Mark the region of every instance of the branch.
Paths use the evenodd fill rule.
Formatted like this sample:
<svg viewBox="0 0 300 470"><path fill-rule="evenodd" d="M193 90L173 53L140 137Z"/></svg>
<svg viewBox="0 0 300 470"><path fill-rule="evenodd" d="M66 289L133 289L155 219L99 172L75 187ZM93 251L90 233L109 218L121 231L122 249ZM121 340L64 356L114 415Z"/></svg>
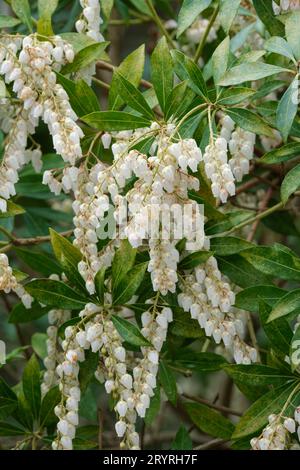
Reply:
<svg viewBox="0 0 300 470"><path fill-rule="evenodd" d="M240 412L232 409L228 407L211 403L209 400L199 397L200 398L192 396L191 396L187 394L182 394L182 396L188 399L208 406L218 411L240 417L244 414Z"/></svg>

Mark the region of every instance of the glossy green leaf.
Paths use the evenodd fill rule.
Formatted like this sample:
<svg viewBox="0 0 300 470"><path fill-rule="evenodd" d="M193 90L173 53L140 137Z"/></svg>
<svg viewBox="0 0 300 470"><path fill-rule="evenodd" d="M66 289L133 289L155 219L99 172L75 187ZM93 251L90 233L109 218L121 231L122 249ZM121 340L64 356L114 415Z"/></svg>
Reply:
<svg viewBox="0 0 300 470"><path fill-rule="evenodd" d="M222 256L227 256L235 254L245 250L251 248L252 244L243 239L235 237L229 237L217 237L212 239L210 246L211 250L215 255Z"/></svg>
<svg viewBox="0 0 300 470"><path fill-rule="evenodd" d="M275 320L292 314L294 317L300 313L300 289L296 289L289 292L277 301L274 306L268 318L268 322L271 322Z"/></svg>
<svg viewBox="0 0 300 470"><path fill-rule="evenodd" d="M284 56L290 59L290 60L294 60L293 51L289 44L288 44L286 40L281 37L277 36L274 36L270 38L265 42L264 47L267 51L279 54Z"/></svg>
<svg viewBox="0 0 300 470"><path fill-rule="evenodd" d="M276 164L288 161L291 159L295 158L300 156L300 143L296 142L292 142L270 151L265 154L260 160L262 162L268 164Z"/></svg>
<svg viewBox="0 0 300 470"><path fill-rule="evenodd" d="M97 273L95 277L95 287L97 295L101 304L105 303L104 302L105 285L104 284L105 279L106 269L107 268L103 267Z"/></svg>
<svg viewBox="0 0 300 470"><path fill-rule="evenodd" d="M203 11L210 6L212 0L184 0L180 11L178 17L178 21L177 38L191 25L198 16Z"/></svg>
<svg viewBox="0 0 300 470"><path fill-rule="evenodd" d="M114 76L116 81L116 85L118 89L120 96L125 103L148 119L154 119L154 114L140 91L128 80L124 77L118 72L115 72Z"/></svg>
<svg viewBox="0 0 300 470"><path fill-rule="evenodd" d="M119 248L116 252L112 264L112 291L114 296L114 292L118 287L121 280L126 274L134 265L136 254L136 249L133 248L127 239L122 240Z"/></svg>
<svg viewBox="0 0 300 470"><path fill-rule="evenodd" d="M223 416L222 414L206 405L198 403L185 403L184 407L188 414L192 422L202 431L212 436L223 439L229 440L234 430L234 426L229 419Z"/></svg>
<svg viewBox="0 0 300 470"><path fill-rule="evenodd" d="M113 303L116 305L123 305L130 301L130 300L136 292L139 287L143 281L148 264L148 262L142 263L135 266L127 272L126 276L122 277L118 285L113 292Z"/></svg>
<svg viewBox="0 0 300 470"><path fill-rule="evenodd" d="M193 444L188 432L185 427L182 424L179 429L171 446L171 450L192 450L193 448Z"/></svg>
<svg viewBox="0 0 300 470"><path fill-rule="evenodd" d="M289 354L290 344L293 335L290 327L287 321L283 318L279 318L275 320L270 323L270 315L272 308L263 301L261 300L259 304L259 308L260 318L264 331L270 342L272 347L276 350L281 352L287 355Z"/></svg>
<svg viewBox="0 0 300 470"><path fill-rule="evenodd" d="M23 386L23 390L25 397L29 404L34 417L38 418L40 409L41 401L40 371L39 363L35 355L33 354L28 362L25 367L22 380Z"/></svg>
<svg viewBox="0 0 300 470"><path fill-rule="evenodd" d="M160 382L169 401L175 406L176 406L177 402L177 388L176 381L174 375L172 371L167 365L165 361L160 360L159 371L159 378Z"/></svg>
<svg viewBox="0 0 300 470"><path fill-rule="evenodd" d="M69 79L61 74L57 73L57 80L63 87L67 93L69 97L72 108L79 117L83 116L90 113L100 111L99 101L95 93L89 85L82 79L75 82Z"/></svg>
<svg viewBox="0 0 300 470"><path fill-rule="evenodd" d="M284 36L284 27L282 23L277 19L274 13L273 8L272 0L253 0L253 4L260 19L264 24L271 35L276 36Z"/></svg>
<svg viewBox="0 0 300 470"><path fill-rule="evenodd" d="M230 108L232 109L227 109L227 113L236 124L243 129L247 131L255 133L261 135L265 135L271 137L273 136L273 131L265 121L259 115L252 111L242 108Z"/></svg>
<svg viewBox="0 0 300 470"><path fill-rule="evenodd" d="M112 315L111 319L116 329L122 338L127 342L135 346L151 346L151 343L142 335L140 331L135 325L121 317L114 315Z"/></svg>
<svg viewBox="0 0 300 470"><path fill-rule="evenodd" d="M37 332L33 334L31 338L31 342L32 348L37 356L44 360L48 354L47 351L47 345L46 343L48 338L46 333L41 333Z"/></svg>
<svg viewBox="0 0 300 470"><path fill-rule="evenodd" d="M28 309L21 303L16 304L12 309L9 318L9 323L17 324L22 323L28 323L41 317L45 315L49 312L50 308L48 307L43 307L37 302L33 302L32 306Z"/></svg>
<svg viewBox="0 0 300 470"><path fill-rule="evenodd" d="M73 62L69 63L62 68L61 73L64 74L68 74L76 72L79 70L88 66L92 63L96 61L101 59L105 50L108 45L108 42L103 42L101 43L93 43L82 49L76 54Z"/></svg>
<svg viewBox="0 0 300 470"><path fill-rule="evenodd" d="M299 28L300 16L300 12L298 11L292 11L288 16L285 25L286 38L293 51L295 57L298 61L300 58L300 35Z"/></svg>
<svg viewBox="0 0 300 470"><path fill-rule="evenodd" d="M53 260L53 256L49 255L48 253L20 247L16 247L15 251L18 257L28 266L36 272L43 274L45 276L49 276L52 274L62 274L62 268Z"/></svg>
<svg viewBox="0 0 300 470"><path fill-rule="evenodd" d="M262 298L267 304L272 306L276 304L277 301L286 295L286 291L278 287L271 285L255 285L255 286L247 288L241 291L236 295L235 306L238 308L243 309L248 311L257 312L259 309L259 302Z"/></svg>
<svg viewBox="0 0 300 470"><path fill-rule="evenodd" d="M254 96L255 92L255 91L250 88L244 87L235 87L233 88L225 89L222 93L221 97L218 99L218 103L222 105L233 105L238 104L247 100Z"/></svg>
<svg viewBox="0 0 300 470"><path fill-rule="evenodd" d="M150 120L143 117L136 116L132 114L124 112L116 111L104 111L100 112L94 112L84 116L80 119L84 122L100 130L105 131L115 131L128 130L140 128L149 127L151 124Z"/></svg>
<svg viewBox="0 0 300 470"><path fill-rule="evenodd" d="M31 295L38 301L46 305L55 307L63 309L83 309L86 304L89 300L83 296L81 296L73 289L63 282L47 279L41 279L37 280L33 280L26 284L25 287L26 291Z"/></svg>
<svg viewBox="0 0 300 470"><path fill-rule="evenodd" d="M44 397L41 404L40 415L39 423L41 427L47 427L56 423L58 419L54 413L54 409L59 403L61 399L61 394L57 385L48 391Z"/></svg>
<svg viewBox="0 0 300 470"><path fill-rule="evenodd" d="M213 76L215 84L217 84L225 74L227 69L229 57L230 47L230 39L228 35L219 45L215 50L212 56L212 66Z"/></svg>
<svg viewBox="0 0 300 470"><path fill-rule="evenodd" d="M168 45L165 37L161 38L153 52L151 58L151 75L154 88L160 105L162 110L165 111L166 107L167 98L171 92L173 88L173 63L171 55L169 51Z"/></svg>

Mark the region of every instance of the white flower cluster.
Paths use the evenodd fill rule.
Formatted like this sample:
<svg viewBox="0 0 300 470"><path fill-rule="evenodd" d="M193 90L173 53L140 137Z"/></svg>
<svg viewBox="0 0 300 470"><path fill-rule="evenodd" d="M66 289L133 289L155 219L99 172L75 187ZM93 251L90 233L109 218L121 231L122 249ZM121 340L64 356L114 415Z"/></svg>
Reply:
<svg viewBox="0 0 300 470"><path fill-rule="evenodd" d="M70 105L68 97L63 87L56 83L56 76L55 71L59 71L63 64L73 61L74 53L72 47L58 36L51 38L47 41L39 41L34 34L23 38L22 47L18 55L20 44L15 42L7 43L0 42L0 74L4 76L5 82L13 84L13 89L21 103L16 118L7 138L4 155L1 165L0 178L3 183L1 196L6 199L15 194L14 185L18 178L17 172L26 162L25 150L28 136L34 132L40 118L47 124L50 132L55 150L60 154L65 161L73 165L82 154L80 140L83 134L80 128L76 123L77 117ZM41 165L39 156L35 153L32 160L35 167L40 170ZM2 211L4 206L2 202Z"/></svg>
<svg viewBox="0 0 300 470"><path fill-rule="evenodd" d="M30 308L33 300L31 296L27 293L24 288L17 280L14 274L12 269L9 265L9 261L7 257L4 253L0 253L0 291L4 291L7 294L12 291L16 293L21 300L25 307L28 309Z"/></svg>
<svg viewBox="0 0 300 470"><path fill-rule="evenodd" d="M191 312L191 317L199 322L200 327L204 329L206 336L213 338L217 344L223 342L226 349L232 351L235 361L239 364L249 364L257 360L256 350L245 344L242 339L244 332L243 322L235 316L232 310L235 300L235 296L229 285L219 271L216 259L214 257L210 257L203 267L197 267L192 274L187 274L180 286L182 291L178 296L178 302L185 312Z"/></svg>
<svg viewBox="0 0 300 470"><path fill-rule="evenodd" d="M228 153L227 142L224 137L219 137L214 141L213 141L206 147L204 155L205 171L207 176L211 181L211 187L213 195L223 203L226 203L229 196L235 196L235 186L234 177L229 163L228 162Z"/></svg>
<svg viewBox="0 0 300 470"><path fill-rule="evenodd" d="M273 8L275 15L279 15L286 12L300 9L300 1L298 0L280 0L279 5L278 3L274 1L272 2Z"/></svg>
<svg viewBox="0 0 300 470"><path fill-rule="evenodd" d="M285 418L280 415L271 414L268 419L269 425L263 430L261 435L257 438L252 438L250 442L253 450L284 450L288 448L290 444L291 440L291 435L295 433L298 425L297 434L300 439L300 407L295 409L294 418Z"/></svg>
<svg viewBox="0 0 300 470"><path fill-rule="evenodd" d="M100 26L103 22L103 21L100 15L100 0L80 0L80 4L83 9L81 18L77 21L76 21L75 25L77 32L86 34L90 38L97 42L103 42L104 38L100 32ZM76 79L81 78L85 80L88 84L91 84L93 75L95 74L96 68L96 64L93 62L88 66L82 69L76 74Z"/></svg>

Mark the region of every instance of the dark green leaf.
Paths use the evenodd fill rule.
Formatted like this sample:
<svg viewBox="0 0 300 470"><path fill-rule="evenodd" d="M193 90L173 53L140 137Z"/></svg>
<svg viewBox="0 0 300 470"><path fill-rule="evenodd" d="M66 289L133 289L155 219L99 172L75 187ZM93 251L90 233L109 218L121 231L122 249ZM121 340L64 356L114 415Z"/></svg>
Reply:
<svg viewBox="0 0 300 470"><path fill-rule="evenodd" d="M142 335L140 331L135 325L119 316L113 315L112 320L115 327L118 332L123 339L130 344L137 346L151 346L151 343Z"/></svg>
<svg viewBox="0 0 300 470"><path fill-rule="evenodd" d="M173 373L171 370L164 361L160 361L159 370L159 379L169 401L175 406L176 406L177 400L177 387L175 378Z"/></svg>
<svg viewBox="0 0 300 470"><path fill-rule="evenodd" d="M23 323L27 323L37 319L45 315L50 311L50 307L42 307L38 302L34 302L29 310L21 303L14 305L14 306L9 317L9 323L15 323L13 324Z"/></svg>
<svg viewBox="0 0 300 470"><path fill-rule="evenodd" d="M300 156L300 143L296 142L294 142L285 145L279 148L272 150L264 155L260 160L262 162L268 164L276 164L287 161L293 158L298 157Z"/></svg>
<svg viewBox="0 0 300 470"><path fill-rule="evenodd" d="M255 286L247 288L237 294L235 303L235 307L249 311L258 312L259 308L259 302L262 298L268 305L273 305L286 294L286 291L282 289L275 286L269 285L255 285Z"/></svg>
<svg viewBox="0 0 300 470"><path fill-rule="evenodd" d="M82 309L88 302L88 298L81 296L75 291L63 282L47 279L41 279L37 280L34 280L25 285L26 291L31 295L38 301L46 305L68 310L71 309Z"/></svg>
<svg viewBox="0 0 300 470"><path fill-rule="evenodd" d="M167 98L171 92L173 88L173 63L171 55L169 51L168 45L165 37L163 37L158 43L152 54L151 59L151 73L153 85L160 105L162 110L165 111L166 107Z"/></svg>
<svg viewBox="0 0 300 470"><path fill-rule="evenodd" d="M68 74L76 72L81 69L86 67L97 60L101 59L105 50L108 45L108 42L104 42L98 43L91 44L86 47L82 49L76 54L73 62L66 65L62 68L61 73L64 74Z"/></svg>
<svg viewBox="0 0 300 470"><path fill-rule="evenodd" d="M212 436L217 437L223 439L229 440L234 430L234 426L229 419L225 418L222 414L214 410L208 406L203 404L195 403L185 403L184 406L190 418L195 425L202 431Z"/></svg>
<svg viewBox="0 0 300 470"><path fill-rule="evenodd" d="M116 85L118 88L119 94L123 101L130 106L130 107L149 119L154 119L154 114L140 91L128 80L122 76L119 72L115 72L114 76L116 81Z"/></svg>
<svg viewBox="0 0 300 470"><path fill-rule="evenodd" d="M188 432L185 427L181 425L171 446L171 450L192 450L193 448L193 444Z"/></svg>
<svg viewBox="0 0 300 470"><path fill-rule="evenodd" d="M260 135L264 135L272 137L273 135L273 131L263 119L255 113L246 109L242 108L230 108L232 109L227 109L227 113L236 124L247 131L255 133Z"/></svg>
<svg viewBox="0 0 300 470"><path fill-rule="evenodd" d="M105 131L113 131L130 130L140 128L149 127L151 123L150 121L143 117L136 116L125 112L115 111L103 111L101 112L94 112L86 115L81 118L82 121L100 130Z"/></svg>
<svg viewBox="0 0 300 470"><path fill-rule="evenodd" d="M29 404L34 417L38 418L41 404L41 397L40 374L40 369L38 361L35 355L33 354L28 362L25 367L23 375L23 390L25 397Z"/></svg>
<svg viewBox="0 0 300 470"><path fill-rule="evenodd" d="M56 423L58 419L54 413L54 409L56 405L58 405L61 399L61 394L57 385L48 391L44 397L42 401L40 413L40 418L39 422L41 427L47 427Z"/></svg>

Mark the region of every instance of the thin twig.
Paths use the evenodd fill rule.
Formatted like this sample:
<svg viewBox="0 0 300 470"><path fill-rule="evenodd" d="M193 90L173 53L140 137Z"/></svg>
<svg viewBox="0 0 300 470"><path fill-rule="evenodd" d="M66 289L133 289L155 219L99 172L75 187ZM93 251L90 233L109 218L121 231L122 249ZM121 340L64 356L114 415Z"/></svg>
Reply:
<svg viewBox="0 0 300 470"><path fill-rule="evenodd" d="M204 404L218 411L228 414L241 417L243 413L225 406L211 403L209 400L199 397L191 396L187 394L183 394L182 396L190 400L197 402L201 404Z"/></svg>

